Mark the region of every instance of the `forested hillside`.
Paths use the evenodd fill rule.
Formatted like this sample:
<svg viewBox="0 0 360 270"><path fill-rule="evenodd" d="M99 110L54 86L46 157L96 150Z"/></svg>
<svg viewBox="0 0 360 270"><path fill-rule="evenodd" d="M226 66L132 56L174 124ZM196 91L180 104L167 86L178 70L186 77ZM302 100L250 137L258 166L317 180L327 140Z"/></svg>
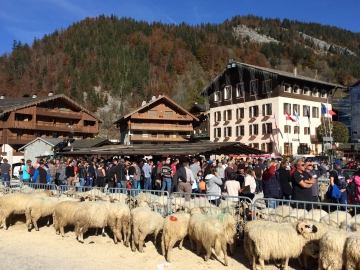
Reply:
<svg viewBox="0 0 360 270"><path fill-rule="evenodd" d="M195 101L201 101L198 92L224 68L229 59L255 65L290 71L297 65L300 74L335 83L349 85L360 78L360 34L337 28L313 23L304 23L296 21L273 19L266 19L249 15L245 17L238 16L219 24L204 24L192 26L186 24L170 25L159 23L149 23L128 18L107 17L87 18L65 29L56 30L50 35L37 39L30 45L14 41L12 54L0 56L0 92L5 92L8 97L20 97L26 94L36 93L44 96L50 91L66 94L92 111L111 103L111 110L115 118L139 106L143 100L149 100L153 95L166 94L187 108ZM234 30L241 25L259 34L278 41L264 43ZM322 42L331 45L327 47L321 47Z"/></svg>

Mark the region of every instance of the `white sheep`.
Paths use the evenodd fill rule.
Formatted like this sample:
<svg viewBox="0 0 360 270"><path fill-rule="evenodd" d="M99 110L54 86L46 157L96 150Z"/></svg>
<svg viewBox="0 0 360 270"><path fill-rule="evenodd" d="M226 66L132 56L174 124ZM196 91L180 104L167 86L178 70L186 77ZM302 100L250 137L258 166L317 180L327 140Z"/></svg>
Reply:
<svg viewBox="0 0 360 270"><path fill-rule="evenodd" d="M25 214L26 208L27 203L32 199L38 197L54 196L52 191L46 190L44 190L41 192L27 194L21 193L12 194L8 194L4 196L0 199L0 220L2 225L4 229L8 229L6 222L7 218L11 216L9 215L16 214Z"/></svg>
<svg viewBox="0 0 360 270"><path fill-rule="evenodd" d="M200 208L193 208L190 213L191 215L189 223L189 227L188 234L191 246L191 249L194 250L194 246L193 243L195 240L197 247L197 255L200 255L202 246L202 237L203 227L207 219L206 215L202 214Z"/></svg>
<svg viewBox="0 0 360 270"><path fill-rule="evenodd" d="M26 208L25 214L26 218L26 225L28 228L29 233L31 230L31 225L33 224L37 232L39 229L37 223L38 220L42 217L48 217L48 221L47 226L51 225L50 224L50 217L53 216L55 210L55 206L62 201L74 200L77 201L79 200L65 197L60 198L54 197L37 197L39 198L34 198L28 201Z"/></svg>
<svg viewBox="0 0 360 270"><path fill-rule="evenodd" d="M151 211L148 206L143 206L132 210L131 217L132 244L132 251L136 251L136 246L137 244L140 252L144 252L143 247L146 236L150 234L154 234L154 244L156 247L156 242L159 232L163 229L164 219L159 213Z"/></svg>
<svg viewBox="0 0 360 270"><path fill-rule="evenodd" d="M357 215L356 215L350 219L347 220L347 222L345 221L342 222L340 226L340 227L342 230L353 231L358 231L358 230L360 227L360 214L359 214Z"/></svg>
<svg viewBox="0 0 360 270"><path fill-rule="evenodd" d="M345 246L345 250L346 264L346 270L360 270L360 254L359 250L360 246L360 234L358 233L354 234L347 238Z"/></svg>
<svg viewBox="0 0 360 270"><path fill-rule="evenodd" d="M108 221L108 225L113 233L114 241L116 245L118 240L121 241L122 239L122 234L124 238L124 245L127 246L129 245L130 231L130 211L129 207L125 203L121 203L115 202L110 205L109 212Z"/></svg>
<svg viewBox="0 0 360 270"><path fill-rule="evenodd" d="M284 269L288 270L288 262L290 258L298 258L302 251L307 241L302 235L297 232L301 231L308 234L314 233L318 230L313 224L305 222L301 222L297 224L296 229L295 229L293 224L288 224L282 223L270 225L271 224L262 225L260 224L251 228L248 233L251 249L254 253L252 255L252 261L253 269L256 270L256 258L258 258L262 270L266 269L263 261L272 259L275 260L279 259L284 261Z"/></svg>
<svg viewBox="0 0 360 270"><path fill-rule="evenodd" d="M341 224L345 223L351 220L352 216L348 213L345 211L337 210L327 215L322 217L322 221L329 225L334 226L332 227L338 228L342 225Z"/></svg>
<svg viewBox="0 0 360 270"><path fill-rule="evenodd" d="M76 206L74 214L75 226L75 233L77 240L81 243L83 243L83 235L87 232L89 228L96 228L96 232L95 235L97 235L97 229L100 228L102 229L102 236L105 236L104 229L107 225L109 213L110 203L109 201L99 201L95 202L84 202Z"/></svg>
<svg viewBox="0 0 360 270"><path fill-rule="evenodd" d="M317 221L315 222L320 222L321 220L325 220L323 219L328 216L328 213L325 211L321 209L312 209L306 213L303 217L303 219Z"/></svg>
<svg viewBox="0 0 360 270"><path fill-rule="evenodd" d="M179 249L182 249L183 242L184 238L188 235L188 230L190 218L190 214L186 213L180 213L178 214L173 214L169 216L164 219L164 225L163 229L161 246L162 248L162 253L169 263L171 260L171 251L176 242L180 240Z"/></svg>

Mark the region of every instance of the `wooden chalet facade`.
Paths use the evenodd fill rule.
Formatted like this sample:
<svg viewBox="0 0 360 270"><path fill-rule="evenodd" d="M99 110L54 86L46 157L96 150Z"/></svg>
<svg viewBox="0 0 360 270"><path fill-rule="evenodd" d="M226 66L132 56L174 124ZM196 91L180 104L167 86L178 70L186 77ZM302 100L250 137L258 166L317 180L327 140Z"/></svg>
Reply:
<svg viewBox="0 0 360 270"><path fill-rule="evenodd" d="M12 156L17 156L23 154L15 152L20 148L38 137L45 138L61 138L88 139L92 138L98 134L99 124L100 120L90 112L63 94L57 95L48 94L48 96L40 97L33 95L29 97L17 98L7 98L3 95L0 96L0 143L1 147L0 155L7 156L10 162Z"/></svg>
<svg viewBox="0 0 360 270"><path fill-rule="evenodd" d="M190 141L193 130L192 121L198 121L198 119L166 96L160 96L157 98L153 97L151 101L147 103L143 102L143 106L116 121L115 123L120 129L120 143L125 145L140 144L166 144L186 142Z"/></svg>
<svg viewBox="0 0 360 270"><path fill-rule="evenodd" d="M208 104L201 104L195 103L189 110L190 113L195 116L200 120L198 121L194 121L193 124L194 130L192 136L192 140L193 142L202 141L206 141L210 140L210 118L209 109L210 109Z"/></svg>
<svg viewBox="0 0 360 270"><path fill-rule="evenodd" d="M207 86L200 93L208 98L210 106L210 141L217 142L239 142L274 155L319 154L322 150L322 144L317 140L316 128L325 121L331 121L332 117L329 113L322 114L322 106L325 105L331 111L331 98L335 90L346 88L340 85L329 83L298 75L295 68L293 73L255 66L243 63L230 61L222 72ZM292 119L299 118L297 122L287 121L285 116L287 112Z"/></svg>

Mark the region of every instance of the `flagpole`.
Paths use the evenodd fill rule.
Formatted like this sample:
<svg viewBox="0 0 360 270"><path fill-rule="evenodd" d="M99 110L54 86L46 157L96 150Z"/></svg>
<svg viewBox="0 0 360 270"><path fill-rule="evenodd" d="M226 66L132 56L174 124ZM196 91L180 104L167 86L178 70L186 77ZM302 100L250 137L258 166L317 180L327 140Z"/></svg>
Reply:
<svg viewBox="0 0 360 270"><path fill-rule="evenodd" d="M321 102L321 109L322 117L324 128L324 136L322 137L326 137L326 128L324 115L323 110L323 105ZM325 152L325 143L323 139L323 153L325 156L324 150Z"/></svg>
<svg viewBox="0 0 360 270"><path fill-rule="evenodd" d="M330 124L330 116L329 118L329 133L330 137L331 153L332 153L333 140L332 139L332 130ZM327 96L326 103L327 101L326 106L326 111L329 115L328 102L328 98ZM332 161L332 154L330 157L330 164ZM332 116L331 119L332 121Z"/></svg>

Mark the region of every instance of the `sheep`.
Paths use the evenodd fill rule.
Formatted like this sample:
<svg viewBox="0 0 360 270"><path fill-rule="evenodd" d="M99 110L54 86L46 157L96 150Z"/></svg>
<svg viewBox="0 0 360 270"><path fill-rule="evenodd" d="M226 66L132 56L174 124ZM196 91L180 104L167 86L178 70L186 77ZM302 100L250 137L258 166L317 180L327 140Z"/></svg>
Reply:
<svg viewBox="0 0 360 270"><path fill-rule="evenodd" d="M122 233L124 237L124 245L127 246L129 245L130 231L130 211L129 206L123 203L118 203L116 202L111 204L109 209L108 224L112 232L113 232L114 242L116 245L118 240L121 241L122 239Z"/></svg>
<svg viewBox="0 0 360 270"><path fill-rule="evenodd" d="M27 203L32 199L38 197L54 196L52 191L46 190L44 190L44 191L36 193L24 194L25 193L8 194L0 199L0 221L4 229L8 229L7 224L6 226L6 221L9 216L13 214L25 214L26 208Z"/></svg>
<svg viewBox="0 0 360 270"><path fill-rule="evenodd" d="M344 253L346 239L353 234L345 231L335 230L334 231L330 231L323 235L320 240L320 250L318 263L319 265L319 270L326 269L335 269L333 270L341 269L345 264L345 251Z"/></svg>
<svg viewBox="0 0 360 270"><path fill-rule="evenodd" d="M325 223L334 227L338 228L345 222L350 221L352 217L351 216L350 214L344 211L338 210L335 211L327 215L322 217L322 219Z"/></svg>
<svg viewBox="0 0 360 270"><path fill-rule="evenodd" d="M345 246L345 250L346 264L346 270L360 270L360 257L359 253L360 241L360 234L356 233L347 238Z"/></svg>
<svg viewBox="0 0 360 270"><path fill-rule="evenodd" d="M26 215L26 225L28 228L29 233L31 230L31 222L34 226L36 231L40 230L39 229L37 223L40 217L49 217L48 220L47 226L49 226L50 222L50 216L52 216L55 210L55 207L59 202L67 200L77 200L75 199L69 198L65 197L65 198L43 197L39 197L29 200L29 201L26 206L25 217Z"/></svg>
<svg viewBox="0 0 360 270"><path fill-rule="evenodd" d="M256 258L258 257L261 268L263 270L265 269L264 260L276 259L280 259L284 260L284 269L287 270L289 258L297 258L302 252L303 248L308 241L300 234L297 232L302 231L310 234L312 233L316 233L317 229L313 224L304 222L299 222L294 229L293 224L287 224L283 223L270 225L268 222L265 226L260 224L251 228L248 233L248 235L250 242L250 249L254 252L252 255L252 261L253 269L256 270Z"/></svg>
<svg viewBox="0 0 360 270"><path fill-rule="evenodd" d="M163 229L161 246L162 248L162 253L168 262L171 262L171 251L176 242L180 240L179 249L182 249L183 241L186 236L187 237L190 218L190 214L186 213L182 213L178 214L174 214L167 216L164 220L164 225Z"/></svg>
<svg viewBox="0 0 360 270"><path fill-rule="evenodd" d="M197 246L197 255L200 255L202 246L202 235L203 227L207 219L206 215L202 214L200 208L193 208L190 213L191 215L189 223L189 227L188 234L190 242L191 248L193 251L194 249L193 241L195 241Z"/></svg>
<svg viewBox="0 0 360 270"><path fill-rule="evenodd" d="M357 231L360 226L360 214L356 215L350 219L347 220L347 222L345 221L342 222L340 226L340 229L345 230L353 231Z"/></svg>
<svg viewBox="0 0 360 270"><path fill-rule="evenodd" d="M132 242L132 251L135 252L136 250L136 246L138 244L139 252L143 253L144 251L143 249L144 241L147 235L152 234L154 235L154 244L156 247L156 240L159 233L163 228L164 219L159 213L151 211L148 206L144 206L135 209L131 211L131 220Z"/></svg>
<svg viewBox="0 0 360 270"><path fill-rule="evenodd" d="M77 239L80 243L84 243L83 239L83 235L87 232L89 228L102 228L102 236L105 236L104 229L107 225L108 218L109 214L110 202L105 200L104 202L100 201L101 202L84 202L77 205L74 212L75 230L75 234ZM97 229L95 234L97 236Z"/></svg>
<svg viewBox="0 0 360 270"><path fill-rule="evenodd" d="M310 256L314 258L318 258L319 256L319 254L320 246L313 242L309 242L307 243L306 243L302 251L302 253L298 258L299 264L306 269L308 269L308 257ZM302 260L303 258L303 262Z"/></svg>
<svg viewBox="0 0 360 270"><path fill-rule="evenodd" d="M309 221L312 220L318 222L319 222L324 219L324 217L328 216L328 213L325 211L321 209L312 209L306 213L303 218L309 220Z"/></svg>
<svg viewBox="0 0 360 270"><path fill-rule="evenodd" d="M317 229L317 231L312 233L307 233L307 231L306 230L302 230L301 226L300 229L298 232L306 239L309 241L313 241L315 243L319 245L319 242L320 240L324 235L325 234L330 231L336 231L340 230L336 228L330 226L325 223L321 223L313 221L306 221L304 222L309 222L313 224Z"/></svg>

